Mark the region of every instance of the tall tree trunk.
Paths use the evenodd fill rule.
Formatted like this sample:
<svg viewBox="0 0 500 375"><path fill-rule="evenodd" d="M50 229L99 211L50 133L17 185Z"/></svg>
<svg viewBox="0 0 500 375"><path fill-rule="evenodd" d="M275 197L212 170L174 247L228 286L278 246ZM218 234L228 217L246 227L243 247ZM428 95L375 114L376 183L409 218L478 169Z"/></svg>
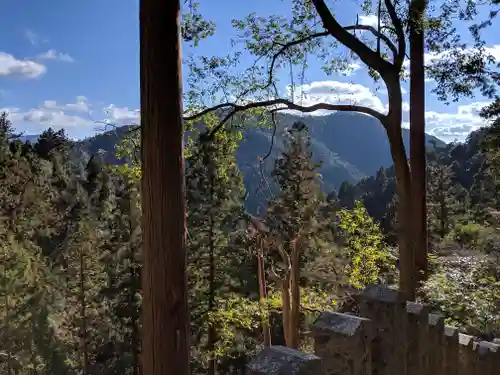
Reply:
<svg viewBox="0 0 500 375"><path fill-rule="evenodd" d="M413 227L412 232L415 249L415 259L418 281L424 281L427 276L427 255L428 251L427 230L426 187L426 153L425 130L425 78L424 55L424 32L423 21L427 0L412 0L410 6L410 23L409 27L410 41L410 156L412 197Z"/></svg>
<svg viewBox="0 0 500 375"><path fill-rule="evenodd" d="M438 188L439 196L438 194L439 200L439 205L440 211L439 209L440 232L440 237L443 238L446 236L448 227L448 211L446 203L446 198L445 187L442 180L439 183ZM440 177L441 179L444 177Z"/></svg>
<svg viewBox="0 0 500 375"><path fill-rule="evenodd" d="M180 0L140 0L140 69L141 91L141 127L143 258L143 328L142 373L146 375L190 375L189 336L189 319L186 268L186 242L185 187L183 144L181 52L180 31Z"/></svg>
<svg viewBox="0 0 500 375"><path fill-rule="evenodd" d="M80 278L79 282L80 304L80 317L81 321L80 334L80 339L81 351L83 358L83 375L88 375L88 368L89 365L88 358L87 327L86 307L85 290L85 282L84 275L85 271L84 258L84 254L82 249L80 249L79 256L79 274Z"/></svg>
<svg viewBox="0 0 500 375"><path fill-rule="evenodd" d="M299 349L300 319L300 265L299 248L296 240L293 240L291 245L291 298L290 321L290 342L288 346L295 349Z"/></svg>
<svg viewBox="0 0 500 375"><path fill-rule="evenodd" d="M291 307L290 284L290 270L288 270L282 280L282 321L283 325L284 335L286 346L290 347L292 342L291 323L290 325L291 317Z"/></svg>
<svg viewBox="0 0 500 375"><path fill-rule="evenodd" d="M139 333L139 322L135 314L131 322L131 339L132 361L132 375L139 375L139 342L140 338ZM131 260L129 270L132 285L129 289L129 303L133 306L137 307L136 300L136 295L135 295L137 291L135 286L137 285L138 279L136 270L133 264L134 258L134 251L131 245Z"/></svg>
<svg viewBox="0 0 500 375"><path fill-rule="evenodd" d="M209 222L208 244L209 246L209 292L208 311L213 317L216 309L216 293L215 276L216 272L215 265L215 237L214 239L215 224L214 211L215 207L210 207L209 209L210 213L208 218ZM217 332L215 322L211 320L208 331L207 350L209 354L208 375L215 375L217 362L215 356L215 347L217 340ZM210 158L211 154L210 151L205 159L205 164L208 165L209 181L209 199L212 199L215 195L214 189L215 187L215 168L214 161Z"/></svg>
<svg viewBox="0 0 500 375"><path fill-rule="evenodd" d="M414 258L414 247L412 243L411 231L413 227L412 223L411 200L411 177L406 153L402 137L402 130L401 126L402 118L402 96L398 74L386 76L384 80L388 88L389 104L389 112L387 116L387 122L385 125L396 174L398 203L397 208L399 258L400 268L400 274L399 287L405 293L407 300L413 300L415 297L416 283L416 274Z"/></svg>
<svg viewBox="0 0 500 375"><path fill-rule="evenodd" d="M4 253L4 274L3 276L6 283L4 300L5 306L5 312L4 325L6 329L6 332L9 332L10 328L10 316L9 301L7 285L7 267L8 267L6 259L7 257L6 253ZM7 352L7 375L12 375L11 347L9 345Z"/></svg>
<svg viewBox="0 0 500 375"><path fill-rule="evenodd" d="M261 324L263 333L264 345L265 347L269 347L271 344L271 335L269 323L269 316L266 303L265 302L267 299L267 289L264 268L263 244L264 242L260 234L257 239L258 242L258 255L257 253L258 271L259 296L262 312Z"/></svg>

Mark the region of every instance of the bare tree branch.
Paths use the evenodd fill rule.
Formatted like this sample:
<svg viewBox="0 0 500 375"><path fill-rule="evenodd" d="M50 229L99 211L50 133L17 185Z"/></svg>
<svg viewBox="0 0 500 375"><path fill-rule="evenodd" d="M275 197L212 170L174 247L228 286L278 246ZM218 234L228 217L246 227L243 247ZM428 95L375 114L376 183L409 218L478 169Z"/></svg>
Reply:
<svg viewBox="0 0 500 375"><path fill-rule="evenodd" d="M262 91L268 88L274 83L274 71L276 64L278 58L283 54L290 48L297 45L307 42L314 39L330 35L327 31L315 33L286 43L275 43L275 45L282 46L277 52L273 54L269 68L268 73L268 77L267 82L263 85L258 86ZM239 95L240 98L246 96L250 92L255 90L255 88L251 88ZM264 56L261 55L258 60ZM270 50L266 51L269 52Z"/></svg>
<svg viewBox="0 0 500 375"><path fill-rule="evenodd" d="M389 14L392 23L394 27L397 38L398 44L398 53L394 61L394 65L400 70L402 66L405 57L406 49L406 45L405 32L401 21L397 14L395 7L391 0L385 0L385 5Z"/></svg>
<svg viewBox="0 0 500 375"><path fill-rule="evenodd" d="M226 124L228 120L236 114L250 109L268 107L279 105L284 106L277 109L278 110L296 110L305 113L310 113L318 110L345 111L356 112L366 114L376 118L383 124L385 124L387 116L378 111L368 107L357 105L348 105L323 103L319 103L309 106L298 105L287 99L280 98L276 99L251 102L247 104L241 105L234 103L224 103L205 109L194 115L184 117L185 122L195 120L211 112L226 109L230 109L230 111L210 133L208 136L211 137Z"/></svg>
<svg viewBox="0 0 500 375"><path fill-rule="evenodd" d="M352 25L344 27L345 30L362 30L369 31L375 36L385 42L385 43L391 50L394 56L395 59L398 54L398 49L390 39L390 38L378 31L372 26L368 25L363 25L359 24L361 25Z"/></svg>
<svg viewBox="0 0 500 375"><path fill-rule="evenodd" d="M323 0L311 0L316 9L321 19L326 30L328 30L331 35L346 47L358 55L359 58L369 67L375 70L383 77L387 71L388 72L392 70L392 64L385 60L376 52L371 49L354 35L348 32L345 28L340 25L330 11L328 7Z"/></svg>

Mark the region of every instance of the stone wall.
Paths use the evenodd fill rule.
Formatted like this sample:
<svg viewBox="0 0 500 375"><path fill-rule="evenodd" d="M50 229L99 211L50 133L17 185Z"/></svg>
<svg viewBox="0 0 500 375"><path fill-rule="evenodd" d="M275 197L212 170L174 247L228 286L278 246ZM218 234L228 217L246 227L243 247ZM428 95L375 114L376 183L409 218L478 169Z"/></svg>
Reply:
<svg viewBox="0 0 500 375"><path fill-rule="evenodd" d="M492 342L480 341L471 336L460 333L454 328L446 326L441 315L430 313L428 307L412 302L407 302L398 290L373 285L366 288L357 298L361 316L331 312L324 312L314 323L311 330L315 343L315 356L280 346L272 346L263 350L251 363L248 368L248 375L500 375L500 344L499 340Z"/></svg>

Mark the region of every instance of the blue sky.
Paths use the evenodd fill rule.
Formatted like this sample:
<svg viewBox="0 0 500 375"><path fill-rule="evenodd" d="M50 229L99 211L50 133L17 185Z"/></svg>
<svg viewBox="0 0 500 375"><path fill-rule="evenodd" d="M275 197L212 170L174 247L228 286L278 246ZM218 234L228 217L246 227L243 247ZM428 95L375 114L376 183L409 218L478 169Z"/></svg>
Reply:
<svg viewBox="0 0 500 375"><path fill-rule="evenodd" d="M17 130L36 135L50 126L57 129L63 127L71 137L80 138L90 135L104 126L94 121L107 119L115 124L125 124L137 121L139 102L139 79L138 0L89 0L82 2L63 0L38 1L34 0L2 0L3 29L0 35L0 107L8 111ZM216 34L195 49L185 45L184 52L186 56L193 53L205 55L226 54L231 50L230 38L235 36L231 23L231 18L242 18L252 11L260 15L273 14L287 15L287 0L254 0L250 1L218 0L200 0L202 13L217 24ZM327 77L312 60L307 76L308 83L302 89L324 101L340 102L351 100L355 96L357 102L383 110L386 102L384 92L375 92L374 85L363 66L357 66L347 74L338 74ZM476 111L488 101L480 96L447 106L430 93L427 96L427 130L444 140L463 139L469 131L481 125ZM354 23L360 0L342 0L343 6L335 1L334 9L342 24ZM489 50L500 60L499 22L485 35ZM244 58L243 65L247 66L253 61ZM371 23L370 17L364 17L361 22ZM429 92L434 83L429 82Z"/></svg>

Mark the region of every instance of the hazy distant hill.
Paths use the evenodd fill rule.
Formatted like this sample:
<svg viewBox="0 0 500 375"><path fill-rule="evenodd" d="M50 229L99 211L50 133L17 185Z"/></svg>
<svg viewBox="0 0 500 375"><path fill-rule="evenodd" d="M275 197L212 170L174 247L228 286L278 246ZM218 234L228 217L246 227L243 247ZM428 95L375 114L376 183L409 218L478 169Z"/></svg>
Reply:
<svg viewBox="0 0 500 375"><path fill-rule="evenodd" d="M39 135L23 135L19 137L19 139L20 141L25 142L36 143L39 137Z"/></svg>
<svg viewBox="0 0 500 375"><path fill-rule="evenodd" d="M317 116L299 117L291 115L282 115L279 120L271 156L264 162L263 169L267 175L272 168L276 157L283 151L286 128L292 125L296 120L301 120L308 125L313 155L316 160L323 163L321 170L324 191L329 192L338 188L343 181L355 182L365 177L373 175L381 167L388 167L392 165L387 138L384 129L376 119L361 114L338 112L328 116ZM261 176L258 158L264 156L268 153L271 143L272 129L251 127L244 134L244 138L237 152L237 160L244 177L244 182L249 194L247 201L249 209L254 211L258 203L264 200L261 183ZM125 126L112 131L100 134L79 142L80 147L88 154L92 154L102 149L106 152L106 161L114 163L119 162L114 157L114 147L118 140L122 139L128 130ZM439 146L445 144L435 137L427 135L428 142L433 141ZM403 133L405 144L409 146L409 131L404 128Z"/></svg>

